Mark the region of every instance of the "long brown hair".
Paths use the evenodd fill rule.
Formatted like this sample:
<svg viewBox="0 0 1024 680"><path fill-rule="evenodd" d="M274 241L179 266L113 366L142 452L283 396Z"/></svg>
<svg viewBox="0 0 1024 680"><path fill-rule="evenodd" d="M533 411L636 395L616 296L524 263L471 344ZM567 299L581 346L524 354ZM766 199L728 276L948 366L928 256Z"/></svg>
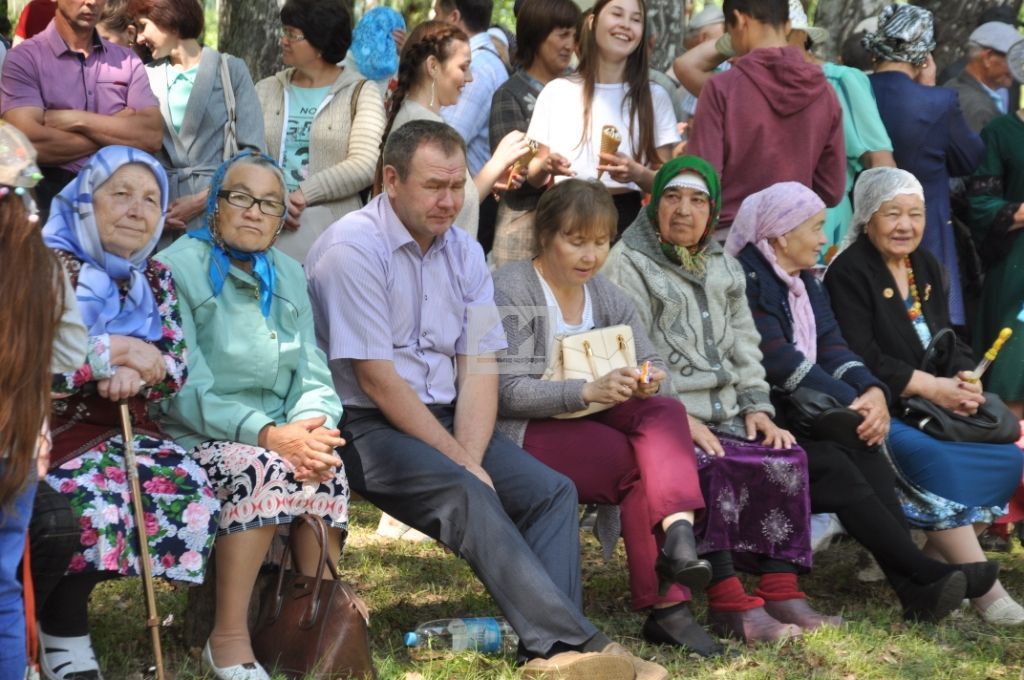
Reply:
<svg viewBox="0 0 1024 680"><path fill-rule="evenodd" d="M0 457L3 472L0 476L0 506L8 507L23 489L30 474L41 428L50 408L51 351L63 300L63 279L57 258L43 243L39 225L28 221L24 203L12 192L0 199L0 288L5 302L0 309Z"/></svg>
<svg viewBox="0 0 1024 680"><path fill-rule="evenodd" d="M460 41L468 43L469 39L465 32L453 25L442 21L431 20L420 23L409 35L401 53L396 87L390 96L387 122L381 141L379 158L374 181L374 195L379 193L382 180L384 147L392 130L394 121L409 91L416 86L424 75L422 67L431 55L443 64L450 56L453 42Z"/></svg>
<svg viewBox="0 0 1024 680"><path fill-rule="evenodd" d="M626 97L628 101L629 127L628 135L631 140L639 139L633 154L636 161L645 164L656 164L659 160L654 139L654 110L649 81L647 9L645 0L636 0L641 11L643 28L639 44L626 61L625 80L627 87ZM601 12L612 0L598 0L593 9L593 23L589 30L581 31L581 54L577 75L583 83L584 126L580 145L585 144L590 138L591 124L591 106L595 91L599 56L595 28ZM639 136L635 137L635 126L639 126Z"/></svg>

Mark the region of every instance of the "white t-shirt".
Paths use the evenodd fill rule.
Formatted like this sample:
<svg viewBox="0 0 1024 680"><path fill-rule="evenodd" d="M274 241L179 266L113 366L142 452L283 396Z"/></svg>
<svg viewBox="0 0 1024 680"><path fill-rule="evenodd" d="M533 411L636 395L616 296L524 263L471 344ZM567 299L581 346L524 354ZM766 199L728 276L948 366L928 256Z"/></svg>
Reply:
<svg viewBox="0 0 1024 680"><path fill-rule="evenodd" d="M623 138L618 150L632 157L633 151L639 144L639 125L635 125L634 138L630 138L625 83L609 84L596 83L591 110L591 128L586 143L580 144L583 133L583 80L567 77L554 79L546 85L538 97L527 133L530 138L549 147L551 152L562 154L570 161L572 169L580 179L595 179L597 175L598 154L600 150L601 130L604 125L614 125ZM654 112L654 138L656 147L678 143L680 139L671 100L663 88L650 85ZM605 172L600 180L610 189L641 189L634 183L622 184L611 179ZM567 178L559 175L556 182Z"/></svg>
<svg viewBox="0 0 1024 680"><path fill-rule="evenodd" d="M570 335L590 330L595 327L591 298L588 288L584 286L585 299L581 322L577 324L569 324L566 320L551 288L539 271L535 269L535 273L542 287L547 306L555 309L555 318L549 333L549 343L557 335Z"/></svg>

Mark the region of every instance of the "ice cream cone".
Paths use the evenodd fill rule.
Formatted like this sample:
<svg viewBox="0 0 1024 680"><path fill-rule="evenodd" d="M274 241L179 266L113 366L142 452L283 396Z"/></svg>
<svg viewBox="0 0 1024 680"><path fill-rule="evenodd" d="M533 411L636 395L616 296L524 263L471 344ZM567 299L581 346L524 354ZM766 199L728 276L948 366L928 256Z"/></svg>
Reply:
<svg viewBox="0 0 1024 680"><path fill-rule="evenodd" d="M622 137L616 127L612 125L603 125L602 130L600 152L613 154L616 153L621 143ZM597 179L600 180L604 171L598 171Z"/></svg>
<svg viewBox="0 0 1024 680"><path fill-rule="evenodd" d="M521 155L510 167L509 174L505 184L510 183L514 174L518 172L525 175L528 169L529 164L532 160L539 150L539 143L533 140L527 139L528 150Z"/></svg>

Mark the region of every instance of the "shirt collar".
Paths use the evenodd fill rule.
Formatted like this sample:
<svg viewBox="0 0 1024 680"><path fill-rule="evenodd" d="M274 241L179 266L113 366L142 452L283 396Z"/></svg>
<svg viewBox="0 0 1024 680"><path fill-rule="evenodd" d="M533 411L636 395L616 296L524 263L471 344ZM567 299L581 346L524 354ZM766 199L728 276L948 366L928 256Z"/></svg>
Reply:
<svg viewBox="0 0 1024 680"><path fill-rule="evenodd" d="M982 81L976 79L978 83L983 89L988 96L992 99L1001 113L1005 113L1005 103L1000 92L997 91L990 88Z"/></svg>
<svg viewBox="0 0 1024 680"><path fill-rule="evenodd" d="M61 56L67 53L76 54L80 54L71 50L58 31L56 27L56 22L54 18L41 33L41 38L49 45L55 56ZM101 38L96 30L93 28L92 41L92 48L95 50L105 51L105 43Z"/></svg>
<svg viewBox="0 0 1024 680"><path fill-rule="evenodd" d="M451 235L452 229L456 228L454 224L450 227L440 236L436 238L426 253L422 253L418 245L395 212L388 195L383 192L381 203L383 207L383 220L385 233L391 252L412 244L418 254L424 256L432 251L444 248Z"/></svg>
<svg viewBox="0 0 1024 680"><path fill-rule="evenodd" d="M494 50L493 44L491 41L490 34L485 31L472 36L469 41L469 45L471 50L482 47L490 47L493 52Z"/></svg>

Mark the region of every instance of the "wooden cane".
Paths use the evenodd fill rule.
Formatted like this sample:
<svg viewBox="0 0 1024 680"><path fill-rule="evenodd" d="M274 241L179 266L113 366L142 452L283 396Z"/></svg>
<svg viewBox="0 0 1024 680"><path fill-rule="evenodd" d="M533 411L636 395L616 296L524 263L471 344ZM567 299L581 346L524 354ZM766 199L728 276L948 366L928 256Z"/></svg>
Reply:
<svg viewBox="0 0 1024 680"><path fill-rule="evenodd" d="M131 497L139 543L139 558L146 600L148 617L146 623L151 633L151 639L154 652L157 680L165 679L159 630L160 620L157 610L149 550L142 499L142 490L138 475L137 463L134 450L134 437L130 414L127 403L123 399L120 403L120 412L124 444L125 465L131 488Z"/></svg>

